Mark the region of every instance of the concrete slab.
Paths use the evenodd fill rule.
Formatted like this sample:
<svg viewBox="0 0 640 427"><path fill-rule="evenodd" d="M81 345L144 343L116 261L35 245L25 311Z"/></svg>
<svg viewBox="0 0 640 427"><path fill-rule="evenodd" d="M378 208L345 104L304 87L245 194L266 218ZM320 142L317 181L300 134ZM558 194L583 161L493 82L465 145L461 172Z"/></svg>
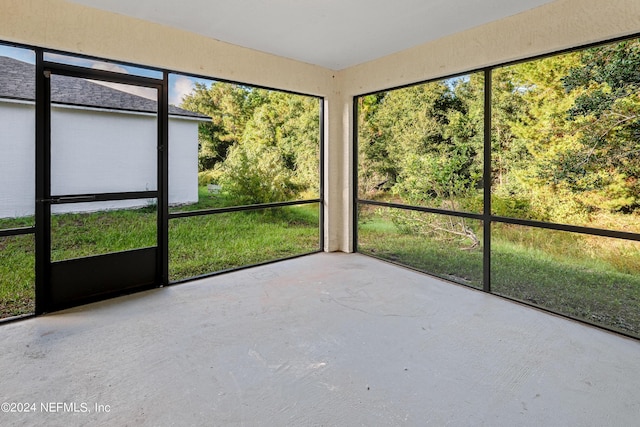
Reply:
<svg viewBox="0 0 640 427"><path fill-rule="evenodd" d="M222 425L299 425L570 426L628 426L640 423L640 342L612 334L356 254L320 254L94 304L0 327L0 402L15 403L9 408L19 412L0 412L0 425Z"/></svg>

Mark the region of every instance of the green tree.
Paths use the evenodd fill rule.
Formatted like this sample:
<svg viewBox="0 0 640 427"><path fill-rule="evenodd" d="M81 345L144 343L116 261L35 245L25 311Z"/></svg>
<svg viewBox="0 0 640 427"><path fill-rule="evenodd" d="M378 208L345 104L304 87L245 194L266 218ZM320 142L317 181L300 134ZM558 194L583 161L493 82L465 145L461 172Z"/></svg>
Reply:
<svg viewBox="0 0 640 427"><path fill-rule="evenodd" d="M319 101L314 98L274 91L253 89L263 102L254 108L252 117L246 122L241 141L231 147L227 158L220 167L220 180L225 189L244 202L257 203L289 200L298 196L319 197L319 154L320 150L319 127Z"/></svg>
<svg viewBox="0 0 640 427"><path fill-rule="evenodd" d="M234 84L222 82L215 82L209 86L197 82L192 92L183 98L181 108L211 116L211 121L199 124L199 168L201 172L212 168L226 158L229 148L240 141L246 125L260 101L250 88Z"/></svg>
<svg viewBox="0 0 640 427"><path fill-rule="evenodd" d="M457 210L466 210L470 208L470 201L477 195L482 182L482 122L483 81L481 76L465 77L422 84L361 98L359 106L359 161L361 168L359 175L361 193L374 195L382 190L403 203ZM453 237L469 240L471 248L480 244L474 232L463 219L398 210L393 212L393 219L400 229L408 232L423 234L442 240L449 240Z"/></svg>
<svg viewBox="0 0 640 427"><path fill-rule="evenodd" d="M591 203L613 211L631 211L640 204L640 132L640 40L635 40L589 49L580 53L580 65L572 69L563 80L564 86L569 94L578 93L574 105L568 110L569 116L580 131L580 145L567 156L565 163L571 163L567 179L573 190L583 194L583 198Z"/></svg>
<svg viewBox="0 0 640 427"><path fill-rule="evenodd" d="M504 67L493 70L492 75L492 139L491 143L492 153L492 177L493 193L504 198L512 198L521 193L522 189L517 176L518 171L523 168L532 160L523 139L518 137L513 129L522 118L525 107L525 101L523 97L524 89L519 86L514 76L514 67Z"/></svg>
<svg viewBox="0 0 640 427"><path fill-rule="evenodd" d="M580 144L578 134L567 113L578 94L567 94L563 84L563 79L579 62L578 54L572 53L514 65L507 70L515 91L511 94L523 102L517 118L506 121L513 136L511 148L521 152L524 162L513 161L509 167L510 177L516 181L520 195L530 201L534 217L544 220L578 222L584 213L584 207L575 196L566 179L568 170L564 159Z"/></svg>
<svg viewBox="0 0 640 427"><path fill-rule="evenodd" d="M240 202L256 203L287 200L302 194L309 197L319 197L319 158L320 152L319 101L315 98L215 81L210 87L199 83L185 99L180 107L208 115L213 119L199 126L199 171L209 179L215 179Z"/></svg>
<svg viewBox="0 0 640 427"><path fill-rule="evenodd" d="M320 116L319 99L275 91L269 91L265 97L266 101L260 107L256 109L252 118L248 123L243 138L243 145L264 145L278 148L284 168L291 171L292 183L298 191L309 192L310 197L319 197Z"/></svg>
<svg viewBox="0 0 640 427"><path fill-rule="evenodd" d="M390 157L387 147L388 143L377 119L377 113L388 92L380 92L378 93L358 98L358 142L358 193L360 198L373 198L384 193L383 190L389 190L397 180L398 169Z"/></svg>
<svg viewBox="0 0 640 427"><path fill-rule="evenodd" d="M482 122L480 110L470 106L482 92L481 82L475 76L473 80L466 78L433 82L387 92L369 118L372 123L368 131L371 139L365 142L364 157L369 164L377 166L379 175L389 180L389 187L396 196L406 203L433 206L444 206L458 210L462 199L477 191L482 179Z"/></svg>
<svg viewBox="0 0 640 427"><path fill-rule="evenodd" d="M638 206L640 190L640 162L637 155L640 151L640 98L638 91L640 84L640 44L635 40L529 62L504 69L514 90L504 92L514 102L521 102L515 118L501 121L514 137L509 142L510 150L501 145L500 153L519 152L526 163L512 158L508 160L510 177L518 192L530 200L538 218L551 221L588 223L591 213L601 211L631 211Z"/></svg>

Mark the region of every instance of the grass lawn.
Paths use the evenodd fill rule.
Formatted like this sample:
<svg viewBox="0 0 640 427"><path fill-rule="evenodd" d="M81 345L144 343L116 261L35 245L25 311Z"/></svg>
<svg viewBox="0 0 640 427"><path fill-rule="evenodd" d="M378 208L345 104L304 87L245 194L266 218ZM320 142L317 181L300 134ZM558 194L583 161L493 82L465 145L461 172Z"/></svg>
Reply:
<svg viewBox="0 0 640 427"><path fill-rule="evenodd" d="M640 336L640 243L518 226L495 225L492 230L492 252L491 279L493 292L543 307L564 314ZM482 287L482 248L469 250L462 245L443 242L399 231L389 219L378 214L360 223L358 231L360 252L409 266L472 287Z"/></svg>
<svg viewBox="0 0 640 427"><path fill-rule="evenodd" d="M312 252L319 248L319 213L317 204L305 205L174 219L170 220L169 233L170 280L175 281L226 269ZM155 205L144 208L90 213L53 215L52 220L52 261L58 261L156 245L156 221L157 215ZM34 312L35 285L34 258L34 235L24 235L0 238L0 318ZM202 209L234 205L231 199L222 194L210 195L204 187L200 192L200 203L171 209L174 211ZM33 225L32 217L0 221L0 228L7 228Z"/></svg>
<svg viewBox="0 0 640 427"><path fill-rule="evenodd" d="M494 225L492 232L492 291L558 312L640 336L640 243L511 225ZM310 252L319 249L319 216L317 203L290 207L172 219L169 228L170 281L175 281L208 273ZM368 216L358 226L360 252L409 266L471 287L482 288L482 247L471 248L461 240L444 241L427 238L415 233L402 233L386 216L378 214ZM83 214L55 215L52 220L52 260L59 260L155 245L155 207ZM0 237L0 318L34 311L34 235ZM200 203L172 209L177 211L230 206L233 202L222 194L212 195L201 188ZM32 225L31 218L0 222L0 227ZM480 222L469 221L480 238Z"/></svg>
<svg viewBox="0 0 640 427"><path fill-rule="evenodd" d="M170 280L175 281L199 275L315 251L320 248L319 233L319 210L317 204L306 205L242 212L226 213L214 215L171 219L169 230L169 266Z"/></svg>
<svg viewBox="0 0 640 427"><path fill-rule="evenodd" d="M450 242L435 241L420 235L400 232L392 222L383 218L375 218L360 225L358 231L358 249L361 253L368 254L424 271L440 277L473 287L482 288L482 248L468 249L467 246L456 241Z"/></svg>
<svg viewBox="0 0 640 427"><path fill-rule="evenodd" d="M33 235L19 235L21 236L0 237L0 318L24 314L33 313L35 308L35 244Z"/></svg>

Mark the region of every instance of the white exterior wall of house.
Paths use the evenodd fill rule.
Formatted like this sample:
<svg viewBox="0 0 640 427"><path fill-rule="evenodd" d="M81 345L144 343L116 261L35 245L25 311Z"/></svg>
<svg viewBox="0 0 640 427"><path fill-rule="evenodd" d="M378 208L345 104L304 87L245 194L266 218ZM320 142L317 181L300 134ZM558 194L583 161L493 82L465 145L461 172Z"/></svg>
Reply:
<svg viewBox="0 0 640 427"><path fill-rule="evenodd" d="M199 120L191 118L186 118L170 117L169 124L169 203L173 205L194 203L198 201L198 126Z"/></svg>
<svg viewBox="0 0 640 427"><path fill-rule="evenodd" d="M52 195L64 195L156 190L157 158L157 120L154 114L109 111L75 107L53 107L52 112L52 143L51 166ZM33 103L0 102L0 151L3 155L0 160L0 218L34 215L35 179L34 165L35 117ZM169 204L185 204L198 202L197 163L197 120L187 118L171 117L169 121L170 166L169 189ZM144 206L155 201L145 199L107 202L79 203L52 206L53 213L90 211Z"/></svg>
<svg viewBox="0 0 640 427"><path fill-rule="evenodd" d="M0 218L13 217L19 217L33 215L35 210L35 110L32 103L20 102L0 102L0 154L0 205Z"/></svg>

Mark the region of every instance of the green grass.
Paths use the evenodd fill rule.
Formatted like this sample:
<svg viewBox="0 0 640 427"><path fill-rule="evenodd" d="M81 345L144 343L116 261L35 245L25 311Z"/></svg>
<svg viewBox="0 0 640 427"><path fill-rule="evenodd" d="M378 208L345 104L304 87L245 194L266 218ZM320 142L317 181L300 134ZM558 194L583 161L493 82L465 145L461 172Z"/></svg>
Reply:
<svg viewBox="0 0 640 427"><path fill-rule="evenodd" d="M206 186L202 186L198 188L198 203L183 205L170 206L170 212L179 212L199 210L233 206L237 206L239 204L229 194L224 192L214 193L209 192Z"/></svg>
<svg viewBox="0 0 640 427"><path fill-rule="evenodd" d="M318 205L309 205L244 212L227 213L207 216L180 218L171 220L169 234L170 280L175 281L199 275L315 251L319 249L319 228Z"/></svg>
<svg viewBox="0 0 640 427"><path fill-rule="evenodd" d="M640 243L511 225L495 225L492 230L492 291L558 312L640 336ZM314 251L319 247L319 221L317 204L173 219L169 231L170 280L174 281L222 270ZM379 209L377 214L369 212L359 224L359 251L402 264L472 287L482 288L482 248L471 249L462 241L443 241L402 232ZM56 215L52 219L52 259L59 260L155 245L155 207L83 214ZM34 239L32 235L0 237L0 318L34 312ZM211 195L201 188L200 203L178 208L182 210L204 209L231 205L233 200L223 194ZM4 227L32 223L32 219L24 218L0 223ZM479 222L469 222L478 233L481 229Z"/></svg>
<svg viewBox="0 0 640 427"><path fill-rule="evenodd" d="M482 248L470 249L456 242L446 242L431 240L420 235L400 232L392 222L382 218L376 218L361 224L358 230L358 251L415 268L452 281L478 288L482 288Z"/></svg>
<svg viewBox="0 0 640 427"><path fill-rule="evenodd" d="M31 227L35 225L35 216L27 216L29 217L11 218L4 218L0 219L0 229L6 229L27 227Z"/></svg>
<svg viewBox="0 0 640 427"><path fill-rule="evenodd" d="M640 271L637 267L640 256L640 243L621 241L603 237L583 236L570 233L513 226L497 227L492 244L492 290L499 294L511 297L571 316L640 336Z"/></svg>
<svg viewBox="0 0 640 427"><path fill-rule="evenodd" d="M109 253L145 247L156 246L157 210L154 205L146 208L85 213L53 215L51 229L51 260L55 261Z"/></svg>
<svg viewBox="0 0 640 427"><path fill-rule="evenodd" d="M178 280L227 269L315 251L319 248L319 213L317 204L305 205L174 219L169 222L170 280ZM75 214L52 215L51 249L53 262L156 245L156 224L157 212L154 205L145 208ZM25 235L0 238L0 318L34 312L35 285L34 260L34 235ZM172 210L190 210L214 208L233 205L233 200L225 194L210 194L204 187L200 192L200 200L197 204L179 207ZM33 224L33 218L19 218L0 221L0 228L10 228Z"/></svg>
<svg viewBox="0 0 640 427"><path fill-rule="evenodd" d="M492 228L492 252L491 279L493 292L539 306L553 311L640 336L640 243L518 226L499 225ZM402 232L378 210L378 215L368 215L366 221L361 221L358 231L360 252L403 264L468 286L481 287L482 277L482 249L466 250L463 245L457 245Z"/></svg>
<svg viewBox="0 0 640 427"><path fill-rule="evenodd" d="M33 235L19 235L21 236L0 237L0 318L34 312L35 287L35 247Z"/></svg>

